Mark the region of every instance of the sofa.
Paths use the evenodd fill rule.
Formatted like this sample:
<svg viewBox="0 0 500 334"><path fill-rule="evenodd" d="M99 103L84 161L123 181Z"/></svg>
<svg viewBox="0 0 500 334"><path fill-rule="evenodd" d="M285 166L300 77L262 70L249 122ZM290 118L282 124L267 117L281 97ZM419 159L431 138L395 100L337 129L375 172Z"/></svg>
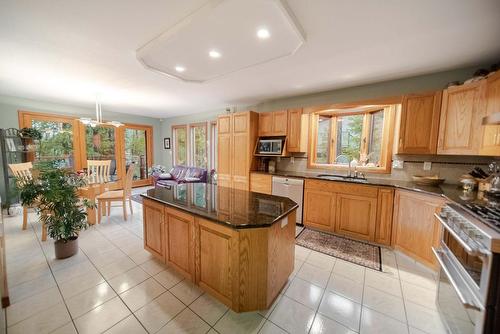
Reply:
<svg viewBox="0 0 500 334"><path fill-rule="evenodd" d="M153 182L155 187L163 187L167 186L180 184L185 183L196 183L198 182L203 183L207 183L207 170L202 168L194 167L190 167L178 165L172 168L169 173L161 173L155 172L152 174Z"/></svg>

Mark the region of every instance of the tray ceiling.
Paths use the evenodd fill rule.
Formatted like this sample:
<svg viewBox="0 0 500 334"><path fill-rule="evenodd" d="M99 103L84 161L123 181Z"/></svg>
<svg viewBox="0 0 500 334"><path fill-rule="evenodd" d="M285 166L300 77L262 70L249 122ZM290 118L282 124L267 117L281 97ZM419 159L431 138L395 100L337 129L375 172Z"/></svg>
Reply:
<svg viewBox="0 0 500 334"><path fill-rule="evenodd" d="M203 82L246 68L291 55L304 43L304 35L300 26L284 0L219 0L209 2L137 50L137 58L146 67L153 70L185 81L196 82Z"/></svg>

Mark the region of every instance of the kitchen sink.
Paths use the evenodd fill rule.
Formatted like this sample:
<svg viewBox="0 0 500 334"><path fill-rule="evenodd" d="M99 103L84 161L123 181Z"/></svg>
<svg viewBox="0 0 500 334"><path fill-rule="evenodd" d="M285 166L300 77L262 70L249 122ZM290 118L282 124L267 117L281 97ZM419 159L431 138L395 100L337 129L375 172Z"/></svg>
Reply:
<svg viewBox="0 0 500 334"><path fill-rule="evenodd" d="M340 180L352 182L367 182L367 179L364 177L359 177L345 175L333 174L320 174L316 176L319 178L330 180Z"/></svg>

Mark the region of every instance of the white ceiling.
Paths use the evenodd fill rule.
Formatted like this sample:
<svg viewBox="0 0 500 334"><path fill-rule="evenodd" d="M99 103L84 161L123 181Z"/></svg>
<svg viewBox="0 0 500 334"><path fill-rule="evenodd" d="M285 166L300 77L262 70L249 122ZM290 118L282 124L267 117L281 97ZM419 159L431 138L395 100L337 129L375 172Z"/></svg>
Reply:
<svg viewBox="0 0 500 334"><path fill-rule="evenodd" d="M404 77L472 65L491 60L500 55L500 0L368 0L362 1L340 0L288 0L288 4L304 31L306 43L293 55L243 69L203 83L189 83L145 69L136 58L136 50L169 29L207 3L207 0L103 0L0 0L0 94L92 107L97 92L105 110L162 117L212 110L235 104L251 104L274 98L308 93ZM236 34L241 33L241 29L234 29L236 18L228 19L227 30ZM236 44L230 57L238 57L239 48ZM207 35L213 30L207 26ZM272 37L265 43L274 43ZM228 58L222 57L218 61L223 62Z"/></svg>

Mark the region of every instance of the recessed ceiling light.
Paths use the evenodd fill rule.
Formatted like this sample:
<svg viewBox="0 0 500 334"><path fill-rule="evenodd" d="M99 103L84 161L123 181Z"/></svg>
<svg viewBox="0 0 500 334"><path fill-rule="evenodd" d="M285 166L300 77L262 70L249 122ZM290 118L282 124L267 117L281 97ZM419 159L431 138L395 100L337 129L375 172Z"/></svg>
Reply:
<svg viewBox="0 0 500 334"><path fill-rule="evenodd" d="M181 66L176 66L175 69L177 72L181 73L185 71L185 67Z"/></svg>
<svg viewBox="0 0 500 334"><path fill-rule="evenodd" d="M211 50L210 52L209 50L209 56L212 58L219 58L221 57L221 53L215 50Z"/></svg>
<svg viewBox="0 0 500 334"><path fill-rule="evenodd" d="M259 28L257 32L257 37L260 39L268 39L270 37L270 33L268 29L264 28Z"/></svg>

